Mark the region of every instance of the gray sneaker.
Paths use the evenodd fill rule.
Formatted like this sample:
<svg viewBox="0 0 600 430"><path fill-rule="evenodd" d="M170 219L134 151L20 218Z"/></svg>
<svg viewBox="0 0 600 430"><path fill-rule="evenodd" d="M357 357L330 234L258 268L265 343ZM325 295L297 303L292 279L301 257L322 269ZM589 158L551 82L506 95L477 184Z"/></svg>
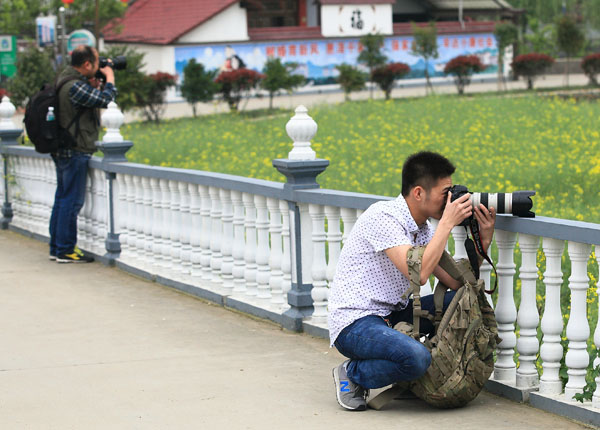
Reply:
<svg viewBox="0 0 600 430"><path fill-rule="evenodd" d="M348 379L346 372L345 365L350 361L348 360L337 367L333 368L333 376L336 389L336 395L338 403L345 409L356 411L362 411L366 410L367 406L366 398L368 394L368 390L367 390Z"/></svg>

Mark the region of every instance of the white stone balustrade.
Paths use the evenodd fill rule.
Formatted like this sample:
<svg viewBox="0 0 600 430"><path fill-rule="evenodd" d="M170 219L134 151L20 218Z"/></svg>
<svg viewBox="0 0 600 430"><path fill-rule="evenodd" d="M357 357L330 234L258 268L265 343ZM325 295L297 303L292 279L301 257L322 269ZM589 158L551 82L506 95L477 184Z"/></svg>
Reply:
<svg viewBox="0 0 600 430"><path fill-rule="evenodd" d="M561 263L561 258L564 248L564 242L557 239L543 238L543 248L546 259L546 269L544 275L544 282L546 287L545 308L541 323L541 327L543 335L540 354L543 364L543 373L540 379L540 393L547 394L560 394L562 390L562 383L559 377L560 361L563 356L563 349L560 342L563 329L563 322L560 304L562 278Z"/></svg>
<svg viewBox="0 0 600 430"><path fill-rule="evenodd" d="M309 212L312 222L312 240L313 244L312 261L312 269L311 274L313 287L311 291L311 296L313 300L314 311L312 316L314 321L323 322L327 319L327 308L328 288L326 276L327 266L325 251L325 247L326 235L324 227L325 221L325 213L323 205L309 204Z"/></svg>
<svg viewBox="0 0 600 430"><path fill-rule="evenodd" d="M573 400L574 395L582 392L586 383L585 378L590 359L587 349L587 341L590 334L590 330L587 315L587 304L586 299L589 279L587 272L587 264L591 249L590 245L568 241L568 253L571 260L571 275L569 279L569 287L571 291L571 309L566 331L568 342L568 351L565 358L565 364L567 365L568 381L565 387L565 398L569 401Z"/></svg>
<svg viewBox="0 0 600 430"><path fill-rule="evenodd" d="M497 350L497 357L494 369L494 379L514 383L516 378L516 365L513 359L514 349L516 345L515 322L517 317L517 313L513 295L513 287L515 270L514 257L514 249L516 241L516 233L503 231L496 231L496 241L499 253L497 269L499 279L498 284L498 299L495 311L499 334L501 340Z"/></svg>
<svg viewBox="0 0 600 430"><path fill-rule="evenodd" d="M521 291L521 300L517 318L518 325L520 326L520 335L517 341L517 349L519 353L520 366L517 370L516 382L518 387L529 388L538 386L538 375L535 363L539 349L539 343L537 337L537 328L540 322L536 301L536 290L537 272L536 257L540 242L539 237L525 234L519 236L519 243L522 256L522 264L520 269Z"/></svg>

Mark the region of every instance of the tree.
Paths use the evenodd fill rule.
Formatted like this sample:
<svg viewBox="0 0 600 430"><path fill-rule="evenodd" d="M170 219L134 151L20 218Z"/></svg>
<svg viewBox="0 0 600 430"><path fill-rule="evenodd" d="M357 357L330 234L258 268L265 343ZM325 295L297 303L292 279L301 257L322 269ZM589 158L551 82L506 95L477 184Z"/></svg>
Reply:
<svg viewBox="0 0 600 430"><path fill-rule="evenodd" d="M381 52L384 42L384 36L377 34L368 34L361 37L360 42L362 49L357 59L360 64L364 64L369 70L369 75L373 81L373 73L376 68L384 65L387 60L387 56ZM371 85L370 90L370 98L373 98L373 90Z"/></svg>
<svg viewBox="0 0 600 430"><path fill-rule="evenodd" d="M589 79L590 85L595 86L599 86L597 78L598 73L600 73L600 54L591 54L583 58L581 63L581 67L586 75Z"/></svg>
<svg viewBox="0 0 600 430"><path fill-rule="evenodd" d="M533 18L529 20L529 26L530 32L524 35L524 38L526 43L524 47L526 53L538 53L552 56L556 54L556 49L553 40L555 40L554 33L556 28L551 24L543 25L538 19Z"/></svg>
<svg viewBox="0 0 600 430"><path fill-rule="evenodd" d="M411 51L412 55L423 58L425 62L426 94L428 93L426 89L430 89L433 93L433 88L430 81L429 74L429 60L432 59L438 58L437 31L434 22L430 22L428 27L420 27L413 23L412 22L413 34L413 41Z"/></svg>
<svg viewBox="0 0 600 430"><path fill-rule="evenodd" d="M285 90L289 92L293 92L293 89L301 85L305 82L304 76L291 73L298 67L297 63L282 63L279 58L269 58L266 63L263 69L264 78L261 83L261 87L268 91L269 95L269 109L272 109L273 96L280 90Z"/></svg>
<svg viewBox="0 0 600 430"><path fill-rule="evenodd" d="M347 101L351 100L349 96L351 92L356 91L362 90L365 86L367 78L368 77L366 73L360 71L355 67L351 65L346 64L342 64L335 67L339 71L339 75L336 80L340 85L343 89L345 94L345 100Z"/></svg>
<svg viewBox="0 0 600 430"><path fill-rule="evenodd" d="M534 53L520 55L515 58L512 64L513 71L516 76L523 76L527 81L527 85L528 89L533 89L533 82L536 77L541 74L554 63L554 59L546 54Z"/></svg>
<svg viewBox="0 0 600 430"><path fill-rule="evenodd" d="M505 49L518 41L518 29L512 22L500 22L495 24L494 35L497 41L498 51L498 89L506 88L503 71L504 67Z"/></svg>
<svg viewBox="0 0 600 430"><path fill-rule="evenodd" d="M64 5L61 0L0 0L0 34L11 34L34 39L36 35L35 18L41 15L58 14L58 8ZM86 28L94 32L95 20L96 0L76 0L66 10L65 17L67 32L81 28ZM128 4L118 1L98 1L98 23L100 29L114 18L122 16Z"/></svg>
<svg viewBox="0 0 600 430"><path fill-rule="evenodd" d="M142 102L145 98L146 84L144 81L146 75L141 71L145 67L144 60L144 53L137 51L132 48L124 46L116 46L110 48L106 51L100 54L108 58L113 58L120 55L126 56L127 62L127 67L123 70L115 70L115 77L116 85L118 89L117 102L121 111L125 112L131 109L141 106Z"/></svg>
<svg viewBox="0 0 600 430"><path fill-rule="evenodd" d="M569 85L569 59L574 56L580 53L583 47L585 41L585 37L578 27L574 20L568 16L563 16L558 20L556 30L556 41L559 49L566 53L567 60L565 64L565 73L567 88Z"/></svg>
<svg viewBox="0 0 600 430"><path fill-rule="evenodd" d="M485 66L481 62L480 58L475 55L468 55L466 56L458 56L450 60L446 65L444 69L444 74L450 74L454 76L456 86L460 95L464 94L464 88L470 84L470 80L473 73L478 73L484 70Z"/></svg>
<svg viewBox="0 0 600 430"><path fill-rule="evenodd" d="M390 99L391 91L395 80L401 78L410 72L410 67L404 63L391 63L377 68L372 72L371 77L373 81L378 84L380 88L384 91L386 100Z"/></svg>
<svg viewBox="0 0 600 430"><path fill-rule="evenodd" d="M256 88L264 77L262 74L250 69L243 68L235 70L220 73L216 79L216 83L219 84L219 92L220 92L232 111L238 111L240 100L246 95L248 95L251 90Z"/></svg>
<svg viewBox="0 0 600 430"><path fill-rule="evenodd" d="M167 89L175 85L176 81L176 76L162 72L158 72L153 74L144 76L142 83L142 99L138 102L141 108L148 121L153 121L158 124L164 112L164 101Z"/></svg>
<svg viewBox="0 0 600 430"><path fill-rule="evenodd" d="M191 59L184 68L183 73L183 82L181 86L181 90L182 96L192 105L193 115L196 118L196 103L201 102L207 102L213 99L214 95L218 89L218 85L214 82L217 72L216 70L206 71L202 63L197 63L195 59Z"/></svg>
<svg viewBox="0 0 600 430"><path fill-rule="evenodd" d="M14 105L24 107L30 97L40 89L44 83L48 83L53 81L55 77L55 73L50 56L50 53L46 50L39 50L36 46L32 46L24 51L17 54L17 59L16 64L17 74L7 82L6 88L11 95L11 100Z"/></svg>

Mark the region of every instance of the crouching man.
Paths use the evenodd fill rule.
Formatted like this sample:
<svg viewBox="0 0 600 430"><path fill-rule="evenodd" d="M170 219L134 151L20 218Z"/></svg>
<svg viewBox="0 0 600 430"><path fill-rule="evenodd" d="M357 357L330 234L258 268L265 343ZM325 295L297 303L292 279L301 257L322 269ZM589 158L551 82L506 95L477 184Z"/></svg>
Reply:
<svg viewBox="0 0 600 430"><path fill-rule="evenodd" d="M430 353L421 343L393 328L400 321L413 323L412 304L401 297L410 286L406 252L413 246L426 245L421 271L421 283L425 285L431 274L454 291L461 285L438 266L452 228L473 214L479 223L482 243L486 252L492 240L496 214L494 208L490 212L482 205L473 209L467 193L451 203L449 191L455 167L442 155L430 152L420 152L409 157L402 168L402 193L396 200L375 203L359 217L342 250L330 294L328 320L331 344L348 359L333 370L337 401L342 407L349 410L365 410L368 390L383 387L397 382L416 380L425 373L431 362ZM421 298L422 308L434 314L433 294ZM434 327L429 320L421 318L421 332L430 333ZM444 307L448 306L455 292L450 290L445 296ZM430 217L440 222L434 233L428 221Z"/></svg>

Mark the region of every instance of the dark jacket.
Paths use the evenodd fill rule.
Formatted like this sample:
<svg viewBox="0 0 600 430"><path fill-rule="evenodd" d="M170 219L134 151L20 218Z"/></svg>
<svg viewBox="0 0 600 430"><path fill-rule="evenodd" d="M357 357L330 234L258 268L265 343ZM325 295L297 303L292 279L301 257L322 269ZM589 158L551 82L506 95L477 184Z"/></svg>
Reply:
<svg viewBox="0 0 600 430"><path fill-rule="evenodd" d="M100 125L98 108L84 108L79 106L75 107L69 97L69 91L77 80L88 82L84 76L71 66L68 66L57 78L57 83L69 76L77 79L67 82L60 90L59 95L59 122L62 128L66 128L75 117L78 111L82 111L79 120L74 123L68 130L76 143L74 149L81 152L91 154L96 151L95 143L98 139Z"/></svg>

